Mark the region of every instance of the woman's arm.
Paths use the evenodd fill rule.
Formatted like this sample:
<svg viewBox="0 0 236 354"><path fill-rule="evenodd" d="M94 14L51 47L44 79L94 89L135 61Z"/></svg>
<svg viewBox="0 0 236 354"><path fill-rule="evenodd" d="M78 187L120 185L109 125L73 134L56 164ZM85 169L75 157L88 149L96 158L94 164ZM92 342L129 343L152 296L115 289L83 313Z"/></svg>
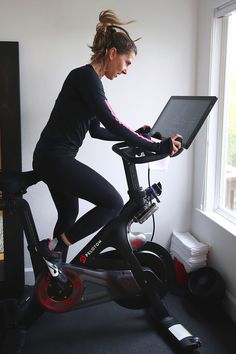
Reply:
<svg viewBox="0 0 236 354"><path fill-rule="evenodd" d="M76 70L71 72L71 77L74 87L97 119L109 132L130 144L131 145L140 147L144 150L153 151L162 154L166 153L171 154L173 150L172 138L169 138L159 143L152 141L151 138L142 136L128 127L119 120L111 108L105 95L102 83L97 74L92 67L88 65L83 68L83 70L78 71Z"/></svg>
<svg viewBox="0 0 236 354"><path fill-rule="evenodd" d="M98 139L109 141L120 141L123 139L112 133L107 129L101 126L100 122L95 118L91 120L89 132L90 132L91 137Z"/></svg>

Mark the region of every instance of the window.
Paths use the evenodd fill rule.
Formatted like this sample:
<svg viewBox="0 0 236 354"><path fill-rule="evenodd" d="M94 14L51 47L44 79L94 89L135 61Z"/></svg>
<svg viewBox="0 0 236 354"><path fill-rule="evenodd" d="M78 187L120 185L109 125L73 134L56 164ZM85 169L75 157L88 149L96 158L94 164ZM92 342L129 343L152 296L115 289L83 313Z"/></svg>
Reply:
<svg viewBox="0 0 236 354"><path fill-rule="evenodd" d="M218 116L214 123L210 126L209 133L209 145L207 181L206 205L212 204L210 208L227 218L236 223L236 44L236 1L229 1L215 10L215 16L212 55L211 90L218 98ZM214 169L211 165L214 154Z"/></svg>
<svg viewBox="0 0 236 354"><path fill-rule="evenodd" d="M236 11L229 16L224 17L220 20L223 22L222 44L226 52L222 54L221 70L225 70L221 75L222 79L220 83L220 90L222 93L222 107L221 111L223 124L222 125L222 146L219 182L219 207L228 212L232 213L236 216L236 45L235 47L236 39Z"/></svg>

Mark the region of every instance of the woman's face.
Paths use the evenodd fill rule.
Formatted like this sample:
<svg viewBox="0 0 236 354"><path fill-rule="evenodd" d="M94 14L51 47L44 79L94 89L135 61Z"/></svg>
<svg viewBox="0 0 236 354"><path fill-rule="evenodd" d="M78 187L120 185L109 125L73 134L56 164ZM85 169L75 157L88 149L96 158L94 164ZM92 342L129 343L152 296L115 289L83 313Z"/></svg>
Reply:
<svg viewBox="0 0 236 354"><path fill-rule="evenodd" d="M104 74L108 79L112 80L121 74L127 74L128 68L132 63L133 62L135 57L135 53L132 51L126 54L118 54L116 48L109 48L107 59L104 70Z"/></svg>

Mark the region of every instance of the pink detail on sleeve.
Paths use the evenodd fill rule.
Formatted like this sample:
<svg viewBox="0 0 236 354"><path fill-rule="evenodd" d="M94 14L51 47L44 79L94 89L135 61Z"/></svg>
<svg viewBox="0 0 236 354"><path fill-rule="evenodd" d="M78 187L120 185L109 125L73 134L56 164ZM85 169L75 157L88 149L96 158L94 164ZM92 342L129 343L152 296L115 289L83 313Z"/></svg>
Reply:
<svg viewBox="0 0 236 354"><path fill-rule="evenodd" d="M108 100L105 100L105 102L106 104L113 116L119 123L120 124L126 128L134 134L140 138L144 140L149 142L150 143L156 143L150 139L152 138L149 139L139 134L133 130L129 127L122 123L117 117L109 103Z"/></svg>

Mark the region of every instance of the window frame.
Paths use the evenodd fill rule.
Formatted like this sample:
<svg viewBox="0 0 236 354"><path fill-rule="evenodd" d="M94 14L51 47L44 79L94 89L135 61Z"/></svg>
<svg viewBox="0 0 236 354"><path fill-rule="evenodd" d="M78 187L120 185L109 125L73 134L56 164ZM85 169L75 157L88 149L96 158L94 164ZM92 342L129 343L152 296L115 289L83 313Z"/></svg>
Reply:
<svg viewBox="0 0 236 354"><path fill-rule="evenodd" d="M211 70L210 75L210 92L218 97L218 104L217 108L212 114L214 117L208 122L207 129L207 145L205 173L203 196L201 205L201 209L205 212L212 212L222 217L235 225L236 223L236 214L223 206L223 199L225 195L224 175L225 171L226 148L227 144L225 142L227 126L227 107L226 96L227 98L226 85L227 79L226 75L227 61L227 52L229 28L229 18L231 13L236 11L236 1L230 1L215 9L215 17L213 21L211 60L210 66Z"/></svg>

